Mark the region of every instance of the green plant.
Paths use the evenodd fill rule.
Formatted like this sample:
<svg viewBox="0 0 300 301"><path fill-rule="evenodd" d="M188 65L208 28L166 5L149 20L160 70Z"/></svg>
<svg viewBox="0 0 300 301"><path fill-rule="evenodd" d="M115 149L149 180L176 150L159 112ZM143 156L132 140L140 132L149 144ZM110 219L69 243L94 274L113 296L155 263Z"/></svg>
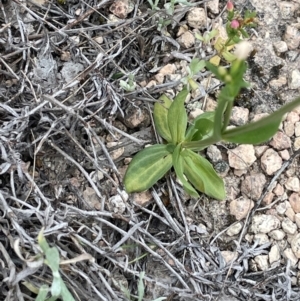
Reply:
<svg viewBox="0 0 300 301"><path fill-rule="evenodd" d="M122 80L120 80L120 87L124 89L127 92L131 92L135 90L136 88L136 84L134 80L134 75L130 74L129 73L128 78L126 81Z"/></svg>
<svg viewBox="0 0 300 301"><path fill-rule="evenodd" d="M245 61L249 51L249 43L243 42L237 49L235 54L237 58L232 64L230 68L218 67L206 61L206 67L219 79L225 83L218 96L218 104L215 112L205 112L195 119L187 129L187 115L184 105L189 90L185 87L172 101L164 95L160 98L160 102L155 103L153 116L156 129L165 142L164 144L157 144L146 148L137 154L132 160L125 174L124 183L127 192L137 192L145 190L151 187L169 171L173 166L177 177L181 182L185 191L194 197L199 197L197 190L216 199L225 199L225 192L223 180L218 176L210 163L196 152L206 148L210 145L223 141L245 144L258 144L266 141L275 134L285 113L300 105L300 97L285 105L275 112L260 120L235 128L228 128L230 118L234 100L244 86L248 88L248 84L242 79L247 67Z"/></svg>
<svg viewBox="0 0 300 301"><path fill-rule="evenodd" d="M165 11L168 16L173 16L174 14L175 6L176 4L180 4L188 6L189 6L193 5L186 0L169 0L171 1L164 4ZM157 30L159 31L163 31L164 27L165 28L172 23L172 20L171 19L167 19L160 17L159 16L157 23ZM151 7L152 12L156 12L160 10L159 6L158 8L159 0L147 0Z"/></svg>
<svg viewBox="0 0 300 301"><path fill-rule="evenodd" d="M138 292L137 301L143 301L144 296L145 292L145 288L143 280L145 273L144 271L140 273L138 287ZM128 289L123 286L122 285L122 290L128 300L132 300L131 295ZM158 298L151 301L162 301L166 299L166 297L160 297Z"/></svg>
<svg viewBox="0 0 300 301"><path fill-rule="evenodd" d="M44 263L49 266L52 271L53 279L52 284L50 289L47 285L43 285L39 288L38 292L38 296L36 297L36 301L54 301L61 297L63 301L75 301L62 279L59 273L59 267L60 259L58 250L54 247L50 247L43 235L43 231L41 231L38 236L38 242L45 256ZM50 291L51 297L48 298L47 296Z"/></svg>
<svg viewBox="0 0 300 301"><path fill-rule="evenodd" d="M161 32L163 32L167 26L171 24L173 22L169 19L165 19L160 17L157 22L157 30Z"/></svg>
<svg viewBox="0 0 300 301"><path fill-rule="evenodd" d="M242 17L239 12L234 11L234 7L231 1L227 1L227 17L226 30L228 38L226 39L219 36L214 43L214 47L217 52L217 55L213 56L210 60L211 63L218 66L220 63L222 57L229 63L233 62L237 58L234 54L229 51L244 38L250 38L246 31L246 28L256 26L255 22L256 12L252 12L247 10ZM213 31L207 35L202 37L196 34L196 38L203 41L207 41L216 36L215 32Z"/></svg>
<svg viewBox="0 0 300 301"><path fill-rule="evenodd" d="M152 12L153 11L155 11L159 10L158 4L159 2L159 0L153 0L155 1L150 0L147 0L151 7Z"/></svg>
<svg viewBox="0 0 300 301"><path fill-rule="evenodd" d="M165 8L168 15L173 15L174 13L176 3L177 4L181 4L186 6L190 6L193 5L186 0L170 0L170 2L169 2L165 4L164 3L164 8Z"/></svg>
<svg viewBox="0 0 300 301"><path fill-rule="evenodd" d="M218 34L218 30L217 29L213 29L212 31L204 33L202 37L200 34L196 33L195 32L195 37L199 40L203 42L203 43L207 45L208 44L209 44L214 37Z"/></svg>
<svg viewBox="0 0 300 301"><path fill-rule="evenodd" d="M198 84L197 83L194 79L194 76L201 70L205 67L205 61L203 60L199 60L198 58L194 58L190 63L187 69L188 75L181 80L187 87L188 90L193 89L191 90L195 90L198 88Z"/></svg>
<svg viewBox="0 0 300 301"><path fill-rule="evenodd" d="M172 15L174 14L175 6L176 4L180 4L188 6L189 6L193 5L186 0L171 0L163 5L165 9L167 14L171 16ZM160 10L160 8L158 6L159 0L147 0L151 7L151 10L156 11Z"/></svg>

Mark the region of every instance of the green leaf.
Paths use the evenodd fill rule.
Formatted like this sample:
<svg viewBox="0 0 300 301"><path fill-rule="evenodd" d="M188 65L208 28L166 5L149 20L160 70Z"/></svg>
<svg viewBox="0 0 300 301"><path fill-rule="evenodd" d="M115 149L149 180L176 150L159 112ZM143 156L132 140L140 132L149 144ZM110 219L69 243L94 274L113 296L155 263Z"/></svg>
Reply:
<svg viewBox="0 0 300 301"><path fill-rule="evenodd" d="M222 133L222 139L231 142L245 144L258 144L266 141L272 137L276 133L284 115L300 105L300 97L285 105L278 110L274 112L268 116L257 121L249 124L232 129L226 130Z"/></svg>
<svg viewBox="0 0 300 301"><path fill-rule="evenodd" d="M211 134L213 129L214 112L205 112L193 120L186 133L185 141L192 141L201 140L205 137Z"/></svg>
<svg viewBox="0 0 300 301"><path fill-rule="evenodd" d="M59 261L60 263L59 253L57 249L58 248L53 247L48 249L47 249L45 253L46 257L46 262L49 267L50 267L53 272L58 272L59 268Z"/></svg>
<svg viewBox="0 0 300 301"><path fill-rule="evenodd" d="M255 11L251 11L247 10L245 13L244 17L245 19L248 18L255 18L257 14Z"/></svg>
<svg viewBox="0 0 300 301"><path fill-rule="evenodd" d="M214 38L219 32L217 29L213 29L208 35L210 40L211 39Z"/></svg>
<svg viewBox="0 0 300 301"><path fill-rule="evenodd" d="M60 296L62 288L61 285L61 281L59 280L61 280L60 276L58 277L53 277L51 288L51 293L53 297L57 297Z"/></svg>
<svg viewBox="0 0 300 301"><path fill-rule="evenodd" d="M232 61L236 60L236 56L228 51L229 50L226 50L222 52L222 55L227 62L234 62Z"/></svg>
<svg viewBox="0 0 300 301"><path fill-rule="evenodd" d="M166 145L166 148L169 153L173 153L176 147L176 146L170 143Z"/></svg>
<svg viewBox="0 0 300 301"><path fill-rule="evenodd" d="M178 94L175 98L169 109L168 114L168 124L171 135L173 145L182 142L184 138L186 130L187 124L187 116L186 111L184 105L185 100L188 94L188 90L186 88L179 92Z"/></svg>
<svg viewBox="0 0 300 301"><path fill-rule="evenodd" d="M233 62L229 71L229 73L232 77L235 82L235 83L239 83L240 86L244 85L244 87L247 87L248 84L243 80L244 73L245 73L247 69L247 65L245 61L237 60Z"/></svg>
<svg viewBox="0 0 300 301"><path fill-rule="evenodd" d="M60 279L61 285L61 294L63 301L75 301L75 300L65 284L62 279Z"/></svg>
<svg viewBox="0 0 300 301"><path fill-rule="evenodd" d="M40 288L34 285L30 282L26 281L23 281L22 284L23 285L29 290L33 293L35 294L39 294L39 293L41 289L45 289L45 287L48 288L47 293L49 289L47 285L42 285Z"/></svg>
<svg viewBox="0 0 300 301"><path fill-rule="evenodd" d="M202 140L210 135L212 135L213 129L214 124L212 120L208 119L199 119L197 123L197 130L192 137L191 141L197 141Z"/></svg>
<svg viewBox="0 0 300 301"><path fill-rule="evenodd" d="M252 123L242 126L233 129L227 130L222 134L222 139L226 141L243 144L258 144L266 141L270 138L276 133L281 122L281 118L274 120L270 120L269 123L264 125L259 123Z"/></svg>
<svg viewBox="0 0 300 301"><path fill-rule="evenodd" d="M128 82L123 80L120 80L120 87L125 90L125 91L130 92L134 91L136 87L136 84L133 82L129 80Z"/></svg>
<svg viewBox="0 0 300 301"><path fill-rule="evenodd" d="M183 162L183 157L180 155L181 151L181 146L179 143L175 149L175 150L172 157L173 161L173 166L175 170L176 175L181 182L185 191L190 195L193 197L199 197L199 195L189 182L185 179L184 175Z"/></svg>
<svg viewBox="0 0 300 301"><path fill-rule="evenodd" d="M127 192L138 192L146 190L155 184L158 180L162 178L172 166L172 154L168 150L168 145L158 145L158 144L146 148L138 153L131 161L125 175L124 182L125 187Z"/></svg>
<svg viewBox="0 0 300 301"><path fill-rule="evenodd" d="M192 75L195 75L205 67L205 62L204 60L200 60L197 58L195 58L190 62L189 67L191 71Z"/></svg>
<svg viewBox="0 0 300 301"><path fill-rule="evenodd" d="M127 287L126 289L126 287L122 285L123 284L119 282L118 284L120 285L121 290L124 294L127 299L130 300L131 300L131 296L129 291Z"/></svg>
<svg viewBox="0 0 300 301"><path fill-rule="evenodd" d="M37 297L36 297L35 301L45 301L48 293L49 291L49 287L46 285L42 285L39 290Z"/></svg>
<svg viewBox="0 0 300 301"><path fill-rule="evenodd" d="M240 31L244 39L245 38L249 38L249 36L247 32L242 28L240 28Z"/></svg>
<svg viewBox="0 0 300 301"><path fill-rule="evenodd" d="M195 33L195 37L199 40L204 41L204 36L199 35L201 34Z"/></svg>
<svg viewBox="0 0 300 301"><path fill-rule="evenodd" d="M113 73L112 78L114 80L116 80L124 76L125 75L121 72L118 72L114 74Z"/></svg>
<svg viewBox="0 0 300 301"><path fill-rule="evenodd" d="M143 279L145 274L145 272L144 271L140 273L140 276L138 284L138 301L142 301L144 296L145 290Z"/></svg>
<svg viewBox="0 0 300 301"><path fill-rule="evenodd" d="M214 45L214 47L217 51L218 53L221 52L222 48L223 50L224 44L225 42L222 38L218 37Z"/></svg>
<svg viewBox="0 0 300 301"><path fill-rule="evenodd" d="M228 16L227 14L228 21L229 19L231 22L234 17L234 10L230 11L228 11Z"/></svg>
<svg viewBox="0 0 300 301"><path fill-rule="evenodd" d="M191 182L196 189L216 199L222 200L225 199L225 190L223 181L217 174L210 163L204 158L199 155L188 149L185 149L182 153L184 160L184 173L189 181Z"/></svg>
<svg viewBox="0 0 300 301"><path fill-rule="evenodd" d="M160 98L161 102L156 102L154 106L154 111L153 115L155 126L156 129L159 135L164 139L169 142L171 142L171 135L168 124L168 111L172 103L172 102L166 95L162 95Z"/></svg>
<svg viewBox="0 0 300 301"><path fill-rule="evenodd" d="M237 44L242 41L238 36L234 36L232 40L234 43L235 44Z"/></svg>
<svg viewBox="0 0 300 301"><path fill-rule="evenodd" d="M38 235L38 243L44 253L50 248L49 244L47 242L43 234L43 230L45 229L42 228Z"/></svg>

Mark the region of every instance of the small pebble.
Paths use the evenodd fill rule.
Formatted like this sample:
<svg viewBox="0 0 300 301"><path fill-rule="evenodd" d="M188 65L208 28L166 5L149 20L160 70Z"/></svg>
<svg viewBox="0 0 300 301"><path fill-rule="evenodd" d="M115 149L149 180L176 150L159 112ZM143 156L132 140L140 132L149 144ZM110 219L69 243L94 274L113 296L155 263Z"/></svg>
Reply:
<svg viewBox="0 0 300 301"><path fill-rule="evenodd" d="M226 232L226 234L230 236L234 236L240 233L241 229L242 231L243 223L241 222L237 222L239 223L234 224L231 226L229 228Z"/></svg>
<svg viewBox="0 0 300 301"><path fill-rule="evenodd" d="M285 236L286 234L281 230L278 229L274 230L268 233L269 236L275 240L279 241L283 239Z"/></svg>
<svg viewBox="0 0 300 301"><path fill-rule="evenodd" d="M297 229L297 225L294 223L288 218L284 218L282 222L282 228L284 232L288 234L293 235L296 233Z"/></svg>

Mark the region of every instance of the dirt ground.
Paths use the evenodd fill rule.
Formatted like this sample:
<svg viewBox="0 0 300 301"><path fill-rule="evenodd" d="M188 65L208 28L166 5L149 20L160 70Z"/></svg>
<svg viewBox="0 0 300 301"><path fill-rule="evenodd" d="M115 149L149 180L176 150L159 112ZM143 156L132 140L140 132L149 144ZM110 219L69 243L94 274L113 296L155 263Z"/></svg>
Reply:
<svg viewBox="0 0 300 301"><path fill-rule="evenodd" d="M215 51L194 38L195 31L202 34L218 24L226 24L226 1L190 1L190 6L176 4L173 13L169 15L163 1L158 2L158 10L152 10L148 1L74 0L1 0L0 5L0 234L0 301L35 300L37 289L44 284L51 285L53 277L50 268L39 260L40 248L36 239L41 229L51 247L57 247L61 263L59 273L75 300L138 300L140 275L144 272L144 301L163 297L167 300L235 301L240 300L300 300L300 185L299 181L300 109L289 113L275 137L264 145L241 147L224 143L211 147L203 152L223 178L226 185L227 197L225 201L216 201L203 195L200 199L189 198L171 171L149 191L127 195L121 182L131 157L146 145L158 142L152 119L153 105L163 92L172 97L182 88L181 78L186 75L186 67L193 57L209 59ZM257 27L248 31L253 49L249 58L246 79L252 87L243 90L236 101L231 124L239 125L271 112L300 95L300 0L280 1L236 0L233 5L242 13L248 9L257 11ZM186 104L190 119L201 110L212 110L215 106L220 84L208 71L197 74L198 89ZM195 8L204 8L205 22L198 28L192 27L187 16ZM134 76L134 90L125 92L119 81L127 81L130 74ZM243 167L237 162L239 158L248 164ZM250 152L254 160L246 161ZM183 33L190 39L184 41Z"/></svg>

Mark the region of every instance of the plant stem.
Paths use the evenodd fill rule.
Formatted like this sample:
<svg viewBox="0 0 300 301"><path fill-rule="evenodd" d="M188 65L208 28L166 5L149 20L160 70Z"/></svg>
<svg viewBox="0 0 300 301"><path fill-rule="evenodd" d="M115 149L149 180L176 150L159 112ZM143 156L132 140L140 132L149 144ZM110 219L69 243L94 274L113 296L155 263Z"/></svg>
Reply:
<svg viewBox="0 0 300 301"><path fill-rule="evenodd" d="M225 43L225 44L223 48L224 48L227 47L232 40L232 38L228 38L226 42ZM223 50L224 50L225 49L223 49Z"/></svg>
<svg viewBox="0 0 300 301"><path fill-rule="evenodd" d="M213 135L213 136L210 137L203 140L197 141L188 142L184 142L182 143L182 147L185 148L190 149L195 151L200 150L201 150L208 147L209 146L218 142L221 140L220 138Z"/></svg>
<svg viewBox="0 0 300 301"><path fill-rule="evenodd" d="M231 115L231 113L233 105L233 100L227 102L227 106L224 114L224 119L222 128L222 132L225 131L229 123Z"/></svg>

